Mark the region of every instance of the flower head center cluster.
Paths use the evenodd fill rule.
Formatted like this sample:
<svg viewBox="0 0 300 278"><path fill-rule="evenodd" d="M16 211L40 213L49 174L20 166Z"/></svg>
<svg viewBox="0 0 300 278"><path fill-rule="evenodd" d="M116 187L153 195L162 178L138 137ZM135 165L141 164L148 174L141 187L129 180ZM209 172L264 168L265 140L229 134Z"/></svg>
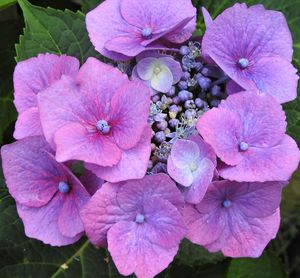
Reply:
<svg viewBox="0 0 300 278"><path fill-rule="evenodd" d="M107 134L109 133L111 128L107 121L105 120L99 120L96 124L96 128L99 132L103 134Z"/></svg>

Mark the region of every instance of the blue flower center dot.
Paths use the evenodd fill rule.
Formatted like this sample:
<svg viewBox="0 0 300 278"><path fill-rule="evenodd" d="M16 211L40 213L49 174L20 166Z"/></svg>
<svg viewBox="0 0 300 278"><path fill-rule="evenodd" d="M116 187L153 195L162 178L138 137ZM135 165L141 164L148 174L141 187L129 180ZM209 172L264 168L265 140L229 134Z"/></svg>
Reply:
<svg viewBox="0 0 300 278"><path fill-rule="evenodd" d="M145 219L145 216L142 214L137 214L136 217L135 222L139 224L143 223Z"/></svg>
<svg viewBox="0 0 300 278"><path fill-rule="evenodd" d="M69 184L63 181L60 181L58 187L59 191L62 193L68 193L70 190L70 186L68 185Z"/></svg>
<svg viewBox="0 0 300 278"><path fill-rule="evenodd" d="M244 68L248 67L249 63L249 60L246 58L240 58L238 62L239 66L243 69L246 69Z"/></svg>
<svg viewBox="0 0 300 278"><path fill-rule="evenodd" d="M96 124L96 129L103 134L106 134L110 132L110 127L107 122L108 121L103 120L99 120Z"/></svg>
<svg viewBox="0 0 300 278"><path fill-rule="evenodd" d="M152 29L150 28L146 28L142 29L142 36L147 39L151 38L152 33Z"/></svg>
<svg viewBox="0 0 300 278"><path fill-rule="evenodd" d="M226 199L222 202L222 206L225 208L229 208L231 205L231 201L227 199Z"/></svg>
<svg viewBox="0 0 300 278"><path fill-rule="evenodd" d="M240 151L244 151L248 150L249 147L247 143L245 142L241 142L239 145L239 147Z"/></svg>

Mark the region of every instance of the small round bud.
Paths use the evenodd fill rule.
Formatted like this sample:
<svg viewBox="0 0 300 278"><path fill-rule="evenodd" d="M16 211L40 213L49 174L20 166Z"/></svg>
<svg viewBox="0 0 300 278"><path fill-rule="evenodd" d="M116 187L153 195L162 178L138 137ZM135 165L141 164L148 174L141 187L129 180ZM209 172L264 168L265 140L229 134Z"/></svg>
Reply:
<svg viewBox="0 0 300 278"><path fill-rule="evenodd" d="M189 93L191 93L185 90L181 90L178 94L178 96L181 102L183 102L189 99Z"/></svg>
<svg viewBox="0 0 300 278"><path fill-rule="evenodd" d="M213 99L213 101L212 99L210 103L212 107L218 107L221 101L218 99Z"/></svg>
<svg viewBox="0 0 300 278"><path fill-rule="evenodd" d="M204 103L202 99L198 98L195 99L195 105L198 106L196 107L201 109L204 105Z"/></svg>
<svg viewBox="0 0 300 278"><path fill-rule="evenodd" d="M180 90L184 90L188 89L188 85L187 81L180 81L178 84L178 86Z"/></svg>
<svg viewBox="0 0 300 278"><path fill-rule="evenodd" d="M168 124L166 121L160 121L162 122L157 122L156 125L158 129L163 131L167 128Z"/></svg>
<svg viewBox="0 0 300 278"><path fill-rule="evenodd" d="M160 131L156 133L154 137L154 139L157 143L161 143L165 141L166 139L165 133L162 131Z"/></svg>
<svg viewBox="0 0 300 278"><path fill-rule="evenodd" d="M173 86L172 86L169 92L166 93L167 96L171 97L175 95L176 91L175 87Z"/></svg>
<svg viewBox="0 0 300 278"><path fill-rule="evenodd" d="M180 47L180 53L182 56L187 55L190 53L190 50L188 46L184 45Z"/></svg>
<svg viewBox="0 0 300 278"><path fill-rule="evenodd" d="M172 128L176 128L177 124L178 126L179 120L174 118L174 119L169 120L169 126Z"/></svg>

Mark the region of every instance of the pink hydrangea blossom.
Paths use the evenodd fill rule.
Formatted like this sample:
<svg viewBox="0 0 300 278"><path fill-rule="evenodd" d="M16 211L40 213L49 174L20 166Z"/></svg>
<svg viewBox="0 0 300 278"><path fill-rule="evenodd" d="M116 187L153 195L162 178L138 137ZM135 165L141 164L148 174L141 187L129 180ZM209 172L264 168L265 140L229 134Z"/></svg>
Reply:
<svg viewBox="0 0 300 278"><path fill-rule="evenodd" d="M39 111L37 103L37 95L42 91L46 89L61 78L64 75L74 78L78 72L79 68L79 61L74 57L63 55L60 56L52 54L40 54L37 56L18 63L14 72L14 103L19 114L16 124L14 135L15 139L21 139L30 136L43 134L42 128L40 122Z"/></svg>
<svg viewBox="0 0 300 278"><path fill-rule="evenodd" d="M183 209L183 197L173 181L166 174L156 174L158 175L147 176L139 180L133 180L116 184L106 183L93 196L90 201L83 209L81 213L87 235L90 241L97 246L108 246L111 256L119 271L123 275L128 275L134 273L140 278L151 278L166 268L173 259L177 252L180 240L185 236L186 230L180 211Z"/></svg>
<svg viewBox="0 0 300 278"><path fill-rule="evenodd" d="M184 218L188 228L187 238L194 243L204 246L211 252L221 251L225 256L234 257L259 257L270 240L276 237L280 221L279 207L281 196L281 191L285 183L279 182L251 183L239 183L224 180L212 183L207 192L202 202L196 205L186 205L184 211Z"/></svg>
<svg viewBox="0 0 300 278"><path fill-rule="evenodd" d="M23 221L26 235L40 240L47 244L55 246L61 246L70 244L75 242L84 234L84 228L79 213L84 204L90 199L90 195L81 183L64 164L60 164L55 160L53 151L42 136L32 136L2 147L1 151L3 171L9 191L16 201L18 213Z"/></svg>
<svg viewBox="0 0 300 278"><path fill-rule="evenodd" d="M41 121L46 138L51 145L56 147L56 159L60 162L71 160L80 160L103 167L113 167L122 168L124 179L141 177L140 170L132 171L130 161L125 157L130 153L140 154L140 166L145 172L150 153L150 137L147 131L148 125L147 121L149 112L151 91L143 82L129 81L127 76L114 67L105 64L94 58L89 58L80 70L76 80L64 77L38 96ZM116 180L115 171L112 172L113 177L109 178L107 173L104 177L108 180Z"/></svg>
<svg viewBox="0 0 300 278"><path fill-rule="evenodd" d="M239 85L245 89L249 90L258 89L273 96L278 102L282 103L290 101L296 98L297 94L297 85L298 77L296 73L296 69L291 65L292 55L292 38L285 18L281 12L267 10L261 5L256 5L248 8L246 4L237 4L232 7L227 9L218 16L209 26L203 37L202 48L204 55L209 57L224 70L227 75Z"/></svg>
<svg viewBox="0 0 300 278"><path fill-rule="evenodd" d="M90 38L95 47L102 55L115 60L127 60L146 50L157 49L166 49L168 44L177 44L182 43L191 37L195 27L196 15L196 10L193 6L190 0L151 0L147 1L133 0L106 0L93 10L88 13L86 17L86 23Z"/></svg>
<svg viewBox="0 0 300 278"><path fill-rule="evenodd" d="M231 180L252 182L257 181L261 182L268 181L285 181L289 179L294 171L297 169L300 158L300 153L296 143L291 137L285 134L286 126L285 115L280 104L272 97L266 94L259 94L254 91L247 91L229 96L226 100L222 101L218 108L214 108L204 114L199 120L197 124L197 129L206 142L212 146L217 155L222 161L218 170L221 177Z"/></svg>
<svg viewBox="0 0 300 278"><path fill-rule="evenodd" d="M168 173L176 182L185 187L184 190L185 200L190 203L199 203L205 195L206 191L214 176L214 171L216 167L216 157L212 148L197 135L189 136L189 140L182 139L176 140L172 147L170 155L168 159Z"/></svg>

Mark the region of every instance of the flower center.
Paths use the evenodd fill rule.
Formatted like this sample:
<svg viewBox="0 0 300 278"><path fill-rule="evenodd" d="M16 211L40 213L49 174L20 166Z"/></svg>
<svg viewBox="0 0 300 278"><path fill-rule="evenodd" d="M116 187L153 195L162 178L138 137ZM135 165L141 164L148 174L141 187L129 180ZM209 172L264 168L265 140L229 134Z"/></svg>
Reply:
<svg viewBox="0 0 300 278"><path fill-rule="evenodd" d="M150 28L146 28L142 29L142 36L147 39L150 39L152 35L152 29Z"/></svg>
<svg viewBox="0 0 300 278"><path fill-rule="evenodd" d="M110 127L107 122L108 121L103 120L99 120L96 124L96 129L103 134L106 134L110 132Z"/></svg>
<svg viewBox="0 0 300 278"><path fill-rule="evenodd" d="M135 222L139 224L143 223L145 219L145 216L141 214L137 214L136 217Z"/></svg>
<svg viewBox="0 0 300 278"><path fill-rule="evenodd" d="M155 66L153 71L155 75L158 75L161 71L162 70L160 66L158 65L156 66Z"/></svg>
<svg viewBox="0 0 300 278"><path fill-rule="evenodd" d="M231 201L227 199L226 199L222 202L222 206L225 208L229 208L231 205Z"/></svg>
<svg viewBox="0 0 300 278"><path fill-rule="evenodd" d="M198 167L197 166L196 162L194 162L189 165L191 171L194 172L196 171Z"/></svg>
<svg viewBox="0 0 300 278"><path fill-rule="evenodd" d="M244 151L248 150L249 147L247 143L245 142L241 142L239 145L239 147L240 151Z"/></svg>
<svg viewBox="0 0 300 278"><path fill-rule="evenodd" d="M246 58L240 58L238 62L239 66L243 69L246 69L244 68L248 67L249 63L249 60Z"/></svg>
<svg viewBox="0 0 300 278"><path fill-rule="evenodd" d="M70 187L66 182L62 181L60 181L58 187L59 191L62 193L68 193L70 191Z"/></svg>

